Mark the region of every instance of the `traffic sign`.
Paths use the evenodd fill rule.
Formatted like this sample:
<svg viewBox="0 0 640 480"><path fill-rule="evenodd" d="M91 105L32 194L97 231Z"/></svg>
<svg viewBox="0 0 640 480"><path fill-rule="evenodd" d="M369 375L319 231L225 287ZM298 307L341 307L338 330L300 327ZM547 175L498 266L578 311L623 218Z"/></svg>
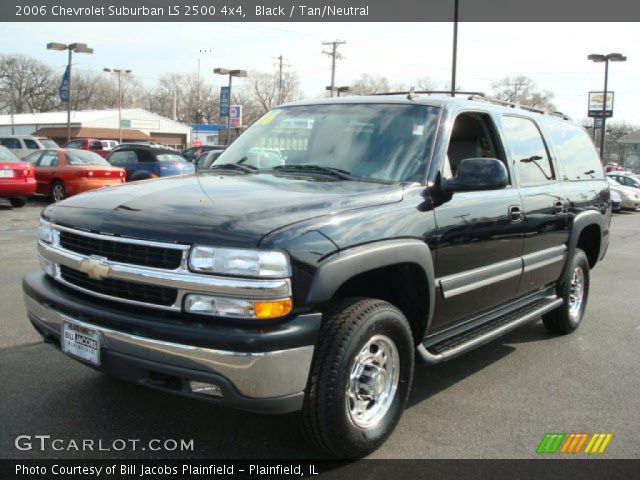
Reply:
<svg viewBox="0 0 640 480"><path fill-rule="evenodd" d="M228 86L222 86L220 90L220 117L225 117L229 116L230 94L230 90Z"/></svg>

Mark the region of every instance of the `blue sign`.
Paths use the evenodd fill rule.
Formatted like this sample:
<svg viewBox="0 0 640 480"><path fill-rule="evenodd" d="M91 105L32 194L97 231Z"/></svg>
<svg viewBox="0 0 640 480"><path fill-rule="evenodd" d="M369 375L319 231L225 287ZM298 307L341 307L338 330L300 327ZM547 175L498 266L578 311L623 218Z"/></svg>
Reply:
<svg viewBox="0 0 640 480"><path fill-rule="evenodd" d="M69 102L69 65L67 67L61 81L59 88L59 94L60 100L64 102Z"/></svg>
<svg viewBox="0 0 640 480"><path fill-rule="evenodd" d="M228 86L222 86L220 90L220 116L225 117L229 116L230 94L230 90Z"/></svg>

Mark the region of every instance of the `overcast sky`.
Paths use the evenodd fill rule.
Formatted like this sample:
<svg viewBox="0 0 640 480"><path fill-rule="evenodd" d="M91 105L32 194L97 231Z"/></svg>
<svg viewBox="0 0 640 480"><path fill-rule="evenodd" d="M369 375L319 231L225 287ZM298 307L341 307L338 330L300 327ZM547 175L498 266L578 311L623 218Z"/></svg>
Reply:
<svg viewBox="0 0 640 480"><path fill-rule="evenodd" d="M84 42L95 49L94 55L75 55L74 64L78 69L100 71L105 67L120 67L132 69L138 78L147 85L153 85L162 74L172 72L195 72L200 58L202 79L220 85L225 81L211 73L214 66L266 71L275 71L275 57L282 54L290 68L298 72L305 95L319 96L330 82L330 58L322 54L321 42L338 39L347 41L339 50L345 57L338 62L336 80L338 85L347 85L364 73L387 76L391 82L410 84L418 77L428 76L442 83L450 79L452 23L165 23L161 24L145 23L4 23L0 53L21 53L39 58L62 71L67 58L64 53L45 50L46 42ZM467 90L490 91L492 82L503 77L523 74L532 78L541 89L553 91L557 108L579 121L586 117L588 90L602 90L604 66L587 61L588 53L620 52L628 56L629 61L610 65L609 87L616 93L614 119L640 125L640 23L462 23L459 27L458 84ZM211 49L213 53L198 53L202 49Z"/></svg>

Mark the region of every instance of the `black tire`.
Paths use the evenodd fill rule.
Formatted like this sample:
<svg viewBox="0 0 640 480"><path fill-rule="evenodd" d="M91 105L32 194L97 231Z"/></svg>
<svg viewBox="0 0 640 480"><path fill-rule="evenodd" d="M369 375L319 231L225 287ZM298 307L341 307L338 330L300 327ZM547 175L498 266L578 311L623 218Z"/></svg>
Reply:
<svg viewBox="0 0 640 480"><path fill-rule="evenodd" d="M585 311L588 298L590 282L590 269L588 260L585 253L580 249L576 249L566 268L562 278L557 289L557 294L562 298L564 302L560 307L542 316L544 326L551 332L562 334L567 334L572 332L577 329L581 322ZM572 291L572 281L575 291L575 280L574 276L578 268L582 273L582 282L583 286L582 290L581 301L578 308L571 307L577 303L571 301Z"/></svg>
<svg viewBox="0 0 640 480"><path fill-rule="evenodd" d="M321 329L315 350L302 411L304 433L310 443L332 456L343 458L360 458L377 449L390 435L401 417L412 383L414 364L414 348L412 334L406 318L396 307L382 300L360 298L343 301L331 308ZM397 357L388 354L382 382L370 381L371 391L382 389L387 377L393 378L393 365L397 365L397 386L393 394L389 393L387 402L381 401L378 405L387 405L378 421L365 428L356 425L352 411L356 406L349 398L350 376L356 362L356 357L363 352L379 352L375 344L365 350L368 342L390 340L395 345ZM367 376L357 378L375 378ZM369 412L368 406L363 412Z"/></svg>
<svg viewBox="0 0 640 480"><path fill-rule="evenodd" d="M61 201L67 197L66 190L63 182L58 180L59 181L54 181L51 185L50 196L51 200L55 202Z"/></svg>
<svg viewBox="0 0 640 480"><path fill-rule="evenodd" d="M13 197L9 199L9 200L13 208L20 208L24 206L27 202L27 198L25 197Z"/></svg>

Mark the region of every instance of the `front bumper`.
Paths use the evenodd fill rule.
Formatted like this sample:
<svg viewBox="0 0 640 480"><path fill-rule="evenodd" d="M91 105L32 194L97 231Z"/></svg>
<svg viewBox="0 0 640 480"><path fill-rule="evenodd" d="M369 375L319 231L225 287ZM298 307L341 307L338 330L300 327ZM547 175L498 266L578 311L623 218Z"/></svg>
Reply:
<svg viewBox="0 0 640 480"><path fill-rule="evenodd" d="M110 309L88 303L80 294L67 291L40 272L34 272L25 277L23 284L27 313L33 325L47 341L59 347L63 322L91 328L99 333L101 345L101 365L96 368L123 379L173 393L212 401L216 403L246 410L270 413L281 413L295 411L301 408L314 348L314 339L321 320L320 314L309 314L296 317L287 328L260 329L248 336L238 336L238 327L228 328L236 348L229 350L171 340L159 329L155 338L142 328L127 329L117 327L123 313L122 309ZM188 381L211 382L220 388L222 396L216 397L190 391ZM224 330L217 328L209 335L203 334L207 343L215 343L215 337L224 335ZM141 314L132 312L130 325L138 325ZM263 342L265 337L272 337L273 349ZM280 337L288 331L289 342ZM105 324L110 319L116 319L114 325ZM246 349L254 343L254 351ZM294 346L290 343L291 337L295 339Z"/></svg>

